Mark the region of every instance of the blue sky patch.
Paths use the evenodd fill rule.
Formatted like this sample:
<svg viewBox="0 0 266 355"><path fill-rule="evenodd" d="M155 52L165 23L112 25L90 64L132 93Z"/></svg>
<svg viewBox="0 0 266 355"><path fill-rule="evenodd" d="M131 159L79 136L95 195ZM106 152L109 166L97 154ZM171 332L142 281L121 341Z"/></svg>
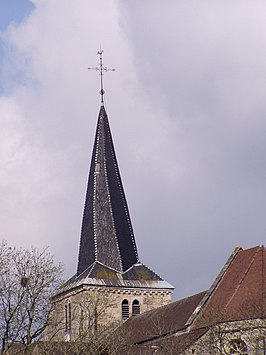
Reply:
<svg viewBox="0 0 266 355"><path fill-rule="evenodd" d="M1 32L5 31L9 24L12 22L20 23L34 8L34 6L32 2L28 0L0 0L0 30ZM4 92L3 91L2 68L3 61L5 54L5 50L3 45L0 39L0 93Z"/></svg>
<svg viewBox="0 0 266 355"><path fill-rule="evenodd" d="M22 21L24 17L30 13L34 8L34 7L33 3L28 0L0 0L0 31L2 31L6 29L9 24L9 23L13 21L18 23Z"/></svg>

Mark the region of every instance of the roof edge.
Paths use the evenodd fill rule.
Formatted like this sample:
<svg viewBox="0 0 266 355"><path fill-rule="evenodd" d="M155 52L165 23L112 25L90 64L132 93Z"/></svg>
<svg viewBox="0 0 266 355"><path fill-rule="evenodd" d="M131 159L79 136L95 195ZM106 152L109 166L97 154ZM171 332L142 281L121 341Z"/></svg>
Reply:
<svg viewBox="0 0 266 355"><path fill-rule="evenodd" d="M166 281L150 281L128 280L116 280L100 279L88 277L83 277L85 278L80 278L76 279L70 278L70 283L60 289L60 291L57 295L70 291L77 288L81 286L100 286L117 288L121 288L121 287L129 289L131 288L134 289L138 288L139 289L149 289L164 290L173 291L174 287Z"/></svg>
<svg viewBox="0 0 266 355"><path fill-rule="evenodd" d="M226 272L238 253L243 250L243 248L238 246L234 250L229 257L226 262L217 276L209 289L206 293L206 294L201 301L186 323L186 326L190 326L202 311L205 306L206 308L206 305L222 280Z"/></svg>

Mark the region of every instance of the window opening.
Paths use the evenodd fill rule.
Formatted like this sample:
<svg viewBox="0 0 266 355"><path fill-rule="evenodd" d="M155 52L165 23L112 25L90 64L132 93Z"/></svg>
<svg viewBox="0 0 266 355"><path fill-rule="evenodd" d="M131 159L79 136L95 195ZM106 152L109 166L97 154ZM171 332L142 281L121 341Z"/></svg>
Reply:
<svg viewBox="0 0 266 355"><path fill-rule="evenodd" d="M122 320L125 320L129 318L129 304L128 299L127 301L126 299L122 301Z"/></svg>
<svg viewBox="0 0 266 355"><path fill-rule="evenodd" d="M70 331L71 329L71 304L69 303L67 304L65 304L65 331Z"/></svg>
<svg viewBox="0 0 266 355"><path fill-rule="evenodd" d="M69 330L68 329L68 306L69 305L65 304L65 331Z"/></svg>
<svg viewBox="0 0 266 355"><path fill-rule="evenodd" d="M68 307L68 330L71 330L71 305L69 302Z"/></svg>
<svg viewBox="0 0 266 355"><path fill-rule="evenodd" d="M140 314L140 305L138 300L134 300L132 304L132 316L135 316Z"/></svg>

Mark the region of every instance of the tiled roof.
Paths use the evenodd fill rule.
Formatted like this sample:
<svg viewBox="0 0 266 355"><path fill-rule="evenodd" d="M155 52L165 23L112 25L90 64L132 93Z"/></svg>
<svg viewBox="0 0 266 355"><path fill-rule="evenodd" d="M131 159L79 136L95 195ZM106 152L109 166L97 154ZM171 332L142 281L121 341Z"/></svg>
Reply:
<svg viewBox="0 0 266 355"><path fill-rule="evenodd" d="M209 330L207 328L203 328L199 329L193 331L160 339L151 343L134 345L125 350L120 352L121 355L150 355L155 353L159 355L174 354L181 354L191 346L201 337Z"/></svg>
<svg viewBox="0 0 266 355"><path fill-rule="evenodd" d="M89 176L83 217L80 244L78 266L77 274L80 274L96 261L98 261L103 264L118 271L123 272L138 262L138 255L134 236L128 208L119 171L107 115L104 106L101 106L99 114Z"/></svg>
<svg viewBox="0 0 266 355"><path fill-rule="evenodd" d="M264 246L259 246L245 250L241 248L236 248L217 277L210 289L206 292L201 293L153 310L136 317L130 319L123 324L122 329L124 334L129 334L127 341L128 347L124 353L127 354L150 354L154 353L155 349L157 354L172 353L166 349L174 349L175 353L181 353L190 346L207 331L209 327L217 323L233 321L238 321L265 317L266 298L266 284L265 280L266 272L266 250Z"/></svg>
<svg viewBox="0 0 266 355"><path fill-rule="evenodd" d="M157 354L181 354L191 346L208 331L208 328L202 328L196 330L185 333L184 333L160 340L158 341L153 344L158 346Z"/></svg>
<svg viewBox="0 0 266 355"><path fill-rule="evenodd" d="M122 326L122 330L124 334L129 334L128 339L127 338L128 344L139 344L143 342L161 337L178 331L186 327L186 323L189 318L204 296L205 291L195 295L169 304L142 314L136 317L133 317L127 320Z"/></svg>
<svg viewBox="0 0 266 355"><path fill-rule="evenodd" d="M265 279L266 273L266 251L264 246L258 246L245 250L239 248L229 261L226 267L214 284L210 289L202 303L202 308L193 325L194 328L197 328L208 323L219 321L229 321L260 318L265 317L266 285Z"/></svg>

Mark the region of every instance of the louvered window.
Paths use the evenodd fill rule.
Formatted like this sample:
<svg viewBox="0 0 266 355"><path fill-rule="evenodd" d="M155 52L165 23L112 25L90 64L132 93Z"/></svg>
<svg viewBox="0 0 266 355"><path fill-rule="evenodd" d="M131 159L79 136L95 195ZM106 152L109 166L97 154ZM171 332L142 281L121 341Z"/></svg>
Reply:
<svg viewBox="0 0 266 355"><path fill-rule="evenodd" d="M70 331L71 329L71 305L72 304L68 303L66 304L65 305L65 331Z"/></svg>
<svg viewBox="0 0 266 355"><path fill-rule="evenodd" d="M65 304L65 331L69 330L68 329L68 306L69 305Z"/></svg>
<svg viewBox="0 0 266 355"><path fill-rule="evenodd" d="M126 299L122 301L122 320L125 320L129 318L129 304L128 299L127 301Z"/></svg>
<svg viewBox="0 0 266 355"><path fill-rule="evenodd" d="M132 316L135 316L140 314L140 305L138 300L134 300L132 304Z"/></svg>

